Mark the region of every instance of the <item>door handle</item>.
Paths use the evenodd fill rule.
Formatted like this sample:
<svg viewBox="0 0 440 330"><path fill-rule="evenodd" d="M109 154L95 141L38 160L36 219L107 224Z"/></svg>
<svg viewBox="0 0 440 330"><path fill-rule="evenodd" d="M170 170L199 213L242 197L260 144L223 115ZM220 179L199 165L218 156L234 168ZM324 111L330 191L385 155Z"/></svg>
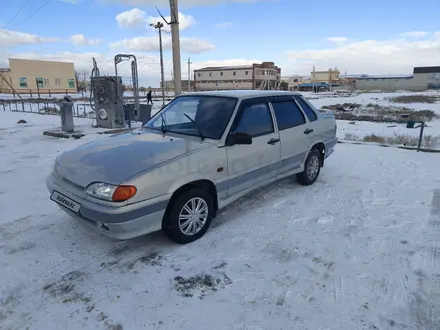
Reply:
<svg viewBox="0 0 440 330"><path fill-rule="evenodd" d="M272 145L273 145L281 141L279 140L281 139L277 139L273 138L271 139L266 143Z"/></svg>
<svg viewBox="0 0 440 330"><path fill-rule="evenodd" d="M311 129L306 129L304 132L304 134L308 134L307 135L313 132L315 130Z"/></svg>

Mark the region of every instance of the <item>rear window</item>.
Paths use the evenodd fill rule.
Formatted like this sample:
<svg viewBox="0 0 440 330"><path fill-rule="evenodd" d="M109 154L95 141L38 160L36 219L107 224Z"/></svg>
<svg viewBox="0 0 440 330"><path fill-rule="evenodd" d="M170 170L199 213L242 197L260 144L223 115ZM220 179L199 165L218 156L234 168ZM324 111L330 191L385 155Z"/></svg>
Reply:
<svg viewBox="0 0 440 330"><path fill-rule="evenodd" d="M276 119L278 127L280 131L305 124L306 121L302 112L296 103L292 99L291 101L273 102L272 104Z"/></svg>
<svg viewBox="0 0 440 330"><path fill-rule="evenodd" d="M309 121L312 122L316 120L317 120L317 116L315 112L305 100L300 96L295 96L295 98L298 103L299 104L306 115Z"/></svg>

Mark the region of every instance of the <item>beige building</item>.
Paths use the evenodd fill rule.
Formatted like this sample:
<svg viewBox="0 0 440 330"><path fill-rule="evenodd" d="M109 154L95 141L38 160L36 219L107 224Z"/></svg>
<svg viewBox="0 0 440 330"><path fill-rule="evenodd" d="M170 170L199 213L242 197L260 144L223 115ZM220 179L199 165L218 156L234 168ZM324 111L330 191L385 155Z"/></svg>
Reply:
<svg viewBox="0 0 440 330"><path fill-rule="evenodd" d="M334 83L339 83L340 81L340 71L336 68L332 69L330 69L326 71L312 71L311 74L311 82L320 82L333 84Z"/></svg>
<svg viewBox="0 0 440 330"><path fill-rule="evenodd" d="M238 89L242 90L263 89L267 90L278 89L281 81L281 69L274 64L274 62L262 62L264 63L241 66L210 67L194 70L194 79L197 90L221 90Z"/></svg>
<svg viewBox="0 0 440 330"><path fill-rule="evenodd" d="M282 80L287 82L288 84L288 90L291 91L298 90L298 86L304 82L304 76L297 75L293 75L293 76L283 78Z"/></svg>
<svg viewBox="0 0 440 330"><path fill-rule="evenodd" d="M16 59L9 59L9 69L0 69L0 93L5 93L48 94L55 94L76 93L77 89L75 77L74 63L47 61Z"/></svg>

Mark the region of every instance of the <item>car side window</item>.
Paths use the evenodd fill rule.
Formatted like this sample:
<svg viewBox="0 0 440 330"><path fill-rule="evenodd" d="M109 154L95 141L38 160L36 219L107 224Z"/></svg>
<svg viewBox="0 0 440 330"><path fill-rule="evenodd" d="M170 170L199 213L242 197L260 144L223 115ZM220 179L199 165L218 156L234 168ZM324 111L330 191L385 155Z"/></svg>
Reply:
<svg viewBox="0 0 440 330"><path fill-rule="evenodd" d="M258 104L253 104L245 105L238 123L233 131L239 133L246 133L253 137L265 135L274 132L273 122L269 107L266 103L260 103Z"/></svg>
<svg viewBox="0 0 440 330"><path fill-rule="evenodd" d="M272 105L275 115L279 131L291 128L305 124L306 122L305 118L302 112L296 103L292 99L291 101L273 102Z"/></svg>
<svg viewBox="0 0 440 330"><path fill-rule="evenodd" d="M303 111L304 111L310 122L317 120L317 115L315 112L304 99L300 96L295 96L295 98L298 103L301 107Z"/></svg>

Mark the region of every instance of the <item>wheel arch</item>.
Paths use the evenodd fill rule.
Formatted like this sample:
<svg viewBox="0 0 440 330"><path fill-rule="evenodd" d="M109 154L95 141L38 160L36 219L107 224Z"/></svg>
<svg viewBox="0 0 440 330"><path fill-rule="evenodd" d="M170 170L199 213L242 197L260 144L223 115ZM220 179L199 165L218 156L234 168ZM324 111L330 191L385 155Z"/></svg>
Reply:
<svg viewBox="0 0 440 330"><path fill-rule="evenodd" d="M312 150L318 150L320 154L320 158L321 166L322 168L324 166L325 154L326 151L325 146L323 142L317 142L309 149Z"/></svg>
<svg viewBox="0 0 440 330"><path fill-rule="evenodd" d="M176 190L174 192L171 197L169 201L165 212L162 221L162 228L163 228L167 215L168 217L172 206L176 199L182 195L185 192L193 188L200 188L206 190L210 194L213 199L214 207L214 218L218 210L218 197L217 190L215 185L212 181L205 179L201 179L199 180L192 181L183 185Z"/></svg>

